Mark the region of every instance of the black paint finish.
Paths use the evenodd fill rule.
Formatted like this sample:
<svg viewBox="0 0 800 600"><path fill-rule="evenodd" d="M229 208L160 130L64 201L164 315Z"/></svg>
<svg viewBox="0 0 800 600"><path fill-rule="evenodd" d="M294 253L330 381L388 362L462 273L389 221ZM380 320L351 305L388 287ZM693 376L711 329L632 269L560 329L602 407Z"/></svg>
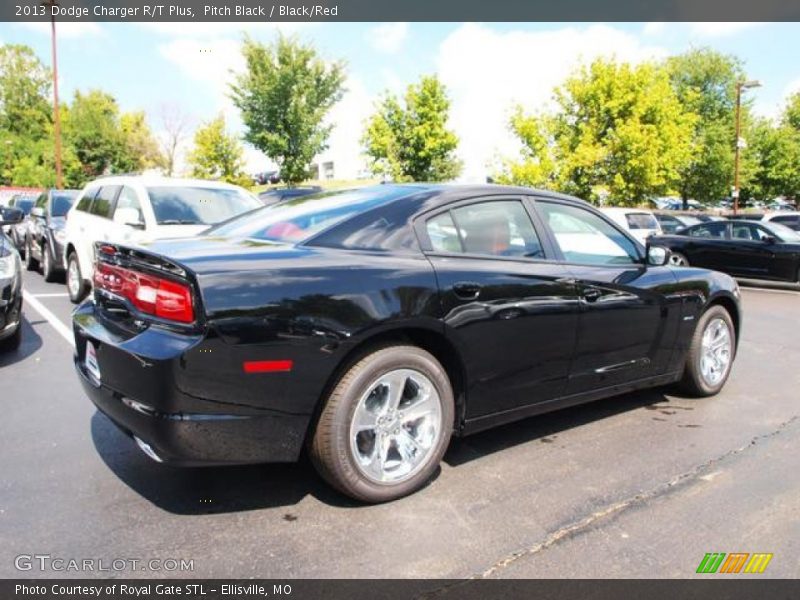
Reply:
<svg viewBox="0 0 800 600"><path fill-rule="evenodd" d="M536 197L570 204L600 214L581 201L547 192L500 186L383 186L370 190L376 199L367 212L342 220L301 245L210 234L189 240L162 241L134 249L115 246L113 254L99 253L102 260L188 282L194 291L197 322L188 326L171 324L140 314L125 302L98 291L74 312L77 370L89 397L124 430L141 438L166 461L193 465L296 460L327 391L344 369L368 348L398 340L419 344L435 354L449 372L458 400L456 431L461 435L504 422L625 391L674 381L680 376L686 349L698 316L711 303L723 302L740 326L738 287L728 276L697 269L675 269L637 264L601 267L565 263L554 254L551 237L536 214ZM522 200L534 219L545 253L535 259L434 253L423 231L426 218L450 205L499 196ZM291 371L246 374L243 365L247 361L292 361ZM102 382L95 381L84 366L87 339L95 345ZM289 210L315 198L289 201L276 210ZM376 222L382 223L381 235L363 235Z"/></svg>

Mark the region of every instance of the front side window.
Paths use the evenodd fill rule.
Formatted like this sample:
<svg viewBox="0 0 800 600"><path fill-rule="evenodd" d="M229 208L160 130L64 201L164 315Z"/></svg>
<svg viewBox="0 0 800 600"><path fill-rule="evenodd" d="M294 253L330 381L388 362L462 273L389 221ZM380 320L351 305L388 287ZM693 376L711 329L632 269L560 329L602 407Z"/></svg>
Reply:
<svg viewBox="0 0 800 600"><path fill-rule="evenodd" d="M116 205L113 218L115 222L125 225L140 224L144 224L144 218L139 200L135 190L125 185L120 192Z"/></svg>
<svg viewBox="0 0 800 600"><path fill-rule="evenodd" d="M536 204L545 224L549 226L566 261L577 263L595 265L621 265L639 262L639 254L634 243L617 229L600 217L585 209L569 205L541 201Z"/></svg>

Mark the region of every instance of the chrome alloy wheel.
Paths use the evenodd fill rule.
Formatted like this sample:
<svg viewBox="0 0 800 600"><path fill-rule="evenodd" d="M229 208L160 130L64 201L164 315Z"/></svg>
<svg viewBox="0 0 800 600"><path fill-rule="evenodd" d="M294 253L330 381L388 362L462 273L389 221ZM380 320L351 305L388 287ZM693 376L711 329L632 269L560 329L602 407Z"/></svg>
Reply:
<svg viewBox="0 0 800 600"><path fill-rule="evenodd" d="M717 385L726 375L732 361L732 336L727 322L721 318L717 317L709 321L703 333L701 345L700 360L700 373L706 384L713 387Z"/></svg>
<svg viewBox="0 0 800 600"><path fill-rule="evenodd" d="M374 483L396 484L408 479L425 466L442 433L442 409L440 395L431 380L419 371L410 369L395 369L384 374L372 382L357 404L350 423L350 443L352 455L359 471Z"/></svg>
<svg viewBox="0 0 800 600"><path fill-rule="evenodd" d="M80 280L80 276L77 263L77 258L69 261L68 267L67 280L69 290L73 297L77 297L79 292L81 283Z"/></svg>

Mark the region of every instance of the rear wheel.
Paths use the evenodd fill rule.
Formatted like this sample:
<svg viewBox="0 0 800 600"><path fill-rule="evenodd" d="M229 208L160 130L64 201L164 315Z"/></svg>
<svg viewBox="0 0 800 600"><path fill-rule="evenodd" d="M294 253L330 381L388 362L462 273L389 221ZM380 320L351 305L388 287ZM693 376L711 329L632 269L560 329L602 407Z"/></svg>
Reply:
<svg viewBox="0 0 800 600"><path fill-rule="evenodd" d="M322 477L343 493L365 502L385 502L410 494L425 485L435 472L447 447L452 431L454 408L453 392L445 370L431 354L415 346L396 345L375 350L361 359L347 370L329 396L317 424L310 448L311 457Z"/></svg>
<svg viewBox="0 0 800 600"><path fill-rule="evenodd" d="M681 386L684 391L697 396L711 396L719 392L727 381L735 354L736 342L736 335L731 316L723 306L715 305L708 309L701 317L692 339L685 366Z"/></svg>
<svg viewBox="0 0 800 600"><path fill-rule="evenodd" d="M39 261L34 258L31 251L32 246L30 238L26 238L24 246L25 246L25 266L28 271L33 271L38 270L39 266Z"/></svg>
<svg viewBox="0 0 800 600"><path fill-rule="evenodd" d="M42 270L43 276L46 282L52 282L56 279L57 271L52 256L52 254L48 243L45 243L42 248Z"/></svg>
<svg viewBox="0 0 800 600"><path fill-rule="evenodd" d="M688 259L683 254L676 252L671 252L668 263L673 266L684 266L682 267L690 266Z"/></svg>
<svg viewBox="0 0 800 600"><path fill-rule="evenodd" d="M74 251L69 254L67 268L67 284L70 301L76 303L80 302L85 296L87 292L87 286L83 278L76 253Z"/></svg>

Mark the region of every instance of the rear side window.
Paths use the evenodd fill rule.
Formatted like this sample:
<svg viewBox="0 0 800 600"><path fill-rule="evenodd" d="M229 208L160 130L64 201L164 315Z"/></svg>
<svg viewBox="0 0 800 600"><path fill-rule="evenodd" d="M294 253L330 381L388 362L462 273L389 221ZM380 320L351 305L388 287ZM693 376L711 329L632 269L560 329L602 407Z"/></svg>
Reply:
<svg viewBox="0 0 800 600"><path fill-rule="evenodd" d="M403 203L397 203L371 210L347 220L320 234L309 243L313 245L358 250L391 251L420 251L416 237L408 222L409 212L407 205Z"/></svg>
<svg viewBox="0 0 800 600"><path fill-rule="evenodd" d="M541 244L528 214L519 200L480 202L457 208L429 219L426 224L427 232L434 250L446 252L462 252L470 254L509 257L543 258L543 253Z"/></svg>
<svg viewBox="0 0 800 600"><path fill-rule="evenodd" d="M103 186L95 198L90 210L91 214L104 218L110 218L114 201L119 190L119 186Z"/></svg>
<svg viewBox="0 0 800 600"><path fill-rule="evenodd" d="M687 233L692 237L711 238L725 238L726 223L709 223L692 227Z"/></svg>
<svg viewBox="0 0 800 600"><path fill-rule="evenodd" d="M652 214L641 212L643 213L626 213L625 217L628 224L629 229L634 230L654 230L658 229L658 222Z"/></svg>
<svg viewBox="0 0 800 600"><path fill-rule="evenodd" d="M89 212L91 205L93 199L97 193L98 188L92 188L87 190L84 194L75 209L84 212Z"/></svg>

